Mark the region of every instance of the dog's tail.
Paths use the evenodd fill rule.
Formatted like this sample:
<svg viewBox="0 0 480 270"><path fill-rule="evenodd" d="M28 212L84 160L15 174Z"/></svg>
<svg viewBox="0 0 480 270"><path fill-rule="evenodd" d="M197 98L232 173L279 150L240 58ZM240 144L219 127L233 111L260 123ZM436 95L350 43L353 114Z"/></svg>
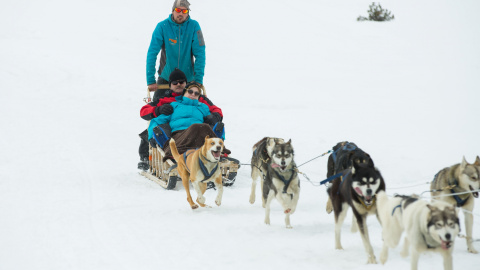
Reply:
<svg viewBox="0 0 480 270"><path fill-rule="evenodd" d="M181 155L180 155L176 146L175 140L172 138L171 138L169 143L172 154L174 158L177 162L178 163L181 159Z"/></svg>

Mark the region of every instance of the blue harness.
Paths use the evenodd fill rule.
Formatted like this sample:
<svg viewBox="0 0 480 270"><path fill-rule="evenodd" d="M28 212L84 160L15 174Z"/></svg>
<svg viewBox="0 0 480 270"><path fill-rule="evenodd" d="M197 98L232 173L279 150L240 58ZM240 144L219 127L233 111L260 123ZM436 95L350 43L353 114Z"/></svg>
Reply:
<svg viewBox="0 0 480 270"><path fill-rule="evenodd" d="M212 170L211 172L208 172L208 170L204 164L200 156L200 154L198 160L200 168L205 177L201 182L203 182L208 179L212 177L214 175L218 168L218 162L217 165ZM187 158L193 151L187 154L188 150L187 152L184 152L183 156L185 164L186 167L188 172L190 173L190 169L188 168L186 160L187 160ZM208 162L208 159L207 160Z"/></svg>
<svg viewBox="0 0 480 270"><path fill-rule="evenodd" d="M457 203L457 207L461 207L466 204L470 197L470 194L466 199L462 200L459 195L455 194L456 195L452 195L452 196L455 200ZM454 186L458 186L458 182L457 179L454 179ZM434 176L434 178L432 182L436 181L438 173ZM452 188L450 189L451 193L457 193L454 190L454 188Z"/></svg>
<svg viewBox="0 0 480 270"><path fill-rule="evenodd" d="M274 171L278 178L280 178L282 180L284 184L283 193L287 193L286 191L288 188L290 184L296 173L294 172L296 171L292 171L292 174L289 180L287 180L281 175L276 171Z"/></svg>

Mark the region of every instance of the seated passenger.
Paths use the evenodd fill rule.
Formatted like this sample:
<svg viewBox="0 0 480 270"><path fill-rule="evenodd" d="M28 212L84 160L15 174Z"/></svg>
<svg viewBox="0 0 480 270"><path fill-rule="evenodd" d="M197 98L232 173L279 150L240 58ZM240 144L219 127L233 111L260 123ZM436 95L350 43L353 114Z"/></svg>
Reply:
<svg viewBox="0 0 480 270"><path fill-rule="evenodd" d="M140 111L140 116L145 120L150 120L161 115L170 115L173 111L170 103L176 101L175 98L183 95L183 91L187 84L187 79L185 74L180 70L176 68L175 70L171 72L169 79L169 85L170 89L166 90L160 89L155 92L153 99L153 101L143 106ZM139 148L140 161L137 168L145 171L149 169L149 159L148 136L147 129L140 134L141 141ZM198 100L208 106L212 117L214 122L218 122L222 120L223 116L221 109L213 104L205 95L201 95Z"/></svg>
<svg viewBox="0 0 480 270"><path fill-rule="evenodd" d="M151 120L148 129L148 138L152 145L157 143L153 137L154 133L157 138L161 136L165 133L168 137L174 138L180 155L189 149L195 149L200 147L204 144L206 136L214 137L218 137L211 127L216 125L222 127L216 130L219 135L223 130L223 124L214 117L213 118L208 106L198 100L201 93L200 86L195 83L190 83L183 91L183 95L176 97L176 101L170 104L174 111L168 115L163 114ZM169 159L173 159L168 142L168 140L163 142L162 147L165 153L164 160ZM223 153L224 156L230 154L229 150L224 148ZM169 127L172 133L170 134Z"/></svg>

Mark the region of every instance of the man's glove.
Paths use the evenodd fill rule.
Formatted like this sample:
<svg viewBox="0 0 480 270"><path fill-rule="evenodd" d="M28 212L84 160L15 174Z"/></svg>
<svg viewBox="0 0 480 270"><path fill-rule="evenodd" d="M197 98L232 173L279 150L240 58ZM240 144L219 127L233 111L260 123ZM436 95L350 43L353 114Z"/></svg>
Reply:
<svg viewBox="0 0 480 270"><path fill-rule="evenodd" d="M205 117L204 118L204 123L205 123L209 124L213 126L216 123L222 120L221 115L215 112Z"/></svg>
<svg viewBox="0 0 480 270"><path fill-rule="evenodd" d="M157 117L162 114L165 115L169 115L173 113L173 107L169 104L165 104L159 107L155 108L155 113Z"/></svg>

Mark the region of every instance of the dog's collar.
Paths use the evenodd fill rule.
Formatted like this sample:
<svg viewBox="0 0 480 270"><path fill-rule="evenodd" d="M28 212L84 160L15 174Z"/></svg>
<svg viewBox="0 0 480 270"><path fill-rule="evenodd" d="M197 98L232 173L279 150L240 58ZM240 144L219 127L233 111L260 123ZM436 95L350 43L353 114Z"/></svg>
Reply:
<svg viewBox="0 0 480 270"><path fill-rule="evenodd" d="M275 170L274 171L278 178L280 178L284 184L283 193L288 193L286 192L288 188L296 173L293 169L292 172L292 174L289 180L287 180Z"/></svg>
<svg viewBox="0 0 480 270"><path fill-rule="evenodd" d="M358 195L357 193L357 197L359 197L361 203L366 209L368 211L372 208L376 201L376 196L374 195L372 199L372 204L369 206L366 205L362 197L358 196ZM392 214L393 216L393 211Z"/></svg>

